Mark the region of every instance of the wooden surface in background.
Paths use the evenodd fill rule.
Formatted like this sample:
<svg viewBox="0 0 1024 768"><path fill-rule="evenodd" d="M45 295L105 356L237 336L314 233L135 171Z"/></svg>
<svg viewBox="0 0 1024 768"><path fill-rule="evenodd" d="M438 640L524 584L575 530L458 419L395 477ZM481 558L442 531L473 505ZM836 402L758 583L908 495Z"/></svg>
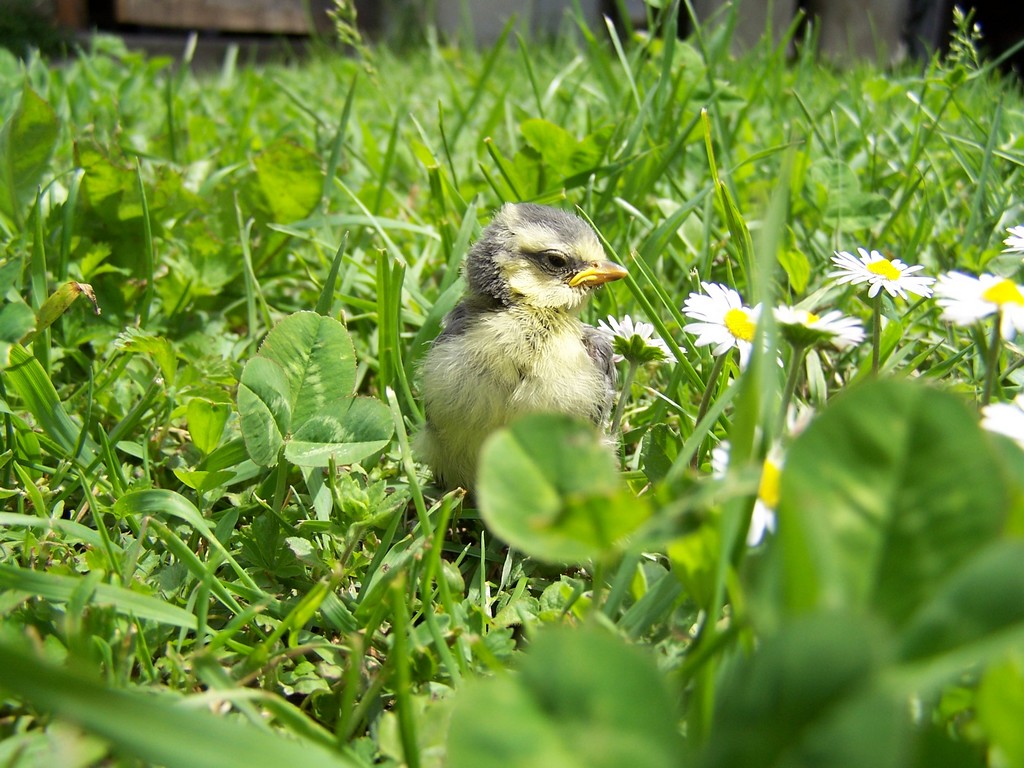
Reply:
<svg viewBox="0 0 1024 768"><path fill-rule="evenodd" d="M156 27L186 28L196 30L216 30L236 32L262 32L284 34L307 34L311 29L303 0L116 0L115 15L117 23Z"/></svg>
<svg viewBox="0 0 1024 768"><path fill-rule="evenodd" d="M54 7L55 18L58 24L75 29L82 28L86 25L87 19L87 4L86 0L56 0Z"/></svg>

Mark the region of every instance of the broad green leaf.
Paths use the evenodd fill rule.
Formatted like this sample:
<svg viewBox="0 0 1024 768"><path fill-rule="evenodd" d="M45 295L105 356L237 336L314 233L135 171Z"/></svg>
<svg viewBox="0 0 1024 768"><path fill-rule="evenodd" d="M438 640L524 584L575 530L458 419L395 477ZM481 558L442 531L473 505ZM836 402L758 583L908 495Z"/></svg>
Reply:
<svg viewBox="0 0 1024 768"><path fill-rule="evenodd" d="M345 399L326 412L308 418L296 431L285 447L285 457L298 466L327 467L332 457L337 464L349 464L385 448L390 441L395 426L389 409L383 402L372 398L358 397Z"/></svg>
<svg viewBox="0 0 1024 768"><path fill-rule="evenodd" d="M197 626L196 618L191 612L153 596L144 594L122 587L97 581L87 602L92 604L111 607L119 613L130 616L194 630ZM37 596L53 602L68 602L83 583L84 577L37 571L0 563L0 588Z"/></svg>
<svg viewBox="0 0 1024 768"><path fill-rule="evenodd" d="M122 154L92 141L84 140L75 143L75 155L77 163L85 170L81 186L83 204L90 217L110 225L123 224L130 221L136 225L143 214L136 170Z"/></svg>
<svg viewBox="0 0 1024 768"><path fill-rule="evenodd" d="M297 426L305 422L309 417L322 411L324 407L351 395L355 384L355 360L352 342L344 326L335 319L312 312L298 312L282 320L269 334L259 350L259 357L275 362L284 371L288 382L289 402L292 412L292 424Z"/></svg>
<svg viewBox="0 0 1024 768"><path fill-rule="evenodd" d="M828 205L823 214L828 222L835 221L841 232L853 232L878 227L888 219L891 213L891 205L888 199L877 193L856 192L834 199L830 197Z"/></svg>
<svg viewBox="0 0 1024 768"><path fill-rule="evenodd" d="M552 190L580 186L594 173L604 154L605 148L611 135L611 129L599 130L579 140L571 133L556 123L540 118L530 118L519 124L524 145L516 154L511 165L504 168L514 180L520 191L536 195Z"/></svg>
<svg viewBox="0 0 1024 768"><path fill-rule="evenodd" d="M540 632L521 661L520 674L471 683L458 692L449 733L447 765L451 768L614 768L658 768L678 765L681 743L673 698L652 659L614 636L593 629L575 630L562 628Z"/></svg>
<svg viewBox="0 0 1024 768"><path fill-rule="evenodd" d="M313 153L288 141L281 140L275 142L254 158L257 185L270 216L275 223L284 224L303 219L313 211L320 199L323 181L320 159Z"/></svg>
<svg viewBox="0 0 1024 768"><path fill-rule="evenodd" d="M275 466L282 450L289 461L302 466L327 466L332 455L337 463L352 463L385 448L393 434L394 424L387 407L375 400L351 397L355 381L355 362L352 342L344 326L336 320L311 312L300 312L287 317L269 333L257 356L251 359L243 370L238 391L238 404L242 434L252 460L263 466Z"/></svg>
<svg viewBox="0 0 1024 768"><path fill-rule="evenodd" d="M91 677L46 663L8 642L0 642L0 665L5 671L0 681L0 687L39 708L71 721L87 731L108 740L118 751L149 765L161 765L170 768L234 768L241 765L251 768L277 768L283 765L300 765L304 768L350 768L358 763L309 739L297 741L257 725L216 715L208 706L190 706L187 697L169 695L155 696L106 688Z"/></svg>
<svg viewBox="0 0 1024 768"><path fill-rule="evenodd" d="M559 563L582 563L614 553L650 514L646 499L635 498L622 484L614 455L592 426L562 415L538 414L524 417L489 437L482 448L478 487L481 514L490 529L509 544L538 559Z"/></svg>
<svg viewBox="0 0 1024 768"><path fill-rule="evenodd" d="M24 264L22 259L14 258L0 262L0 297L13 298L13 294L19 292L21 287Z"/></svg>
<svg viewBox="0 0 1024 768"><path fill-rule="evenodd" d="M24 208L34 196L48 166L58 135L59 121L52 107L26 84L23 89L18 107L0 128L0 213L13 221L20 221Z"/></svg>
<svg viewBox="0 0 1024 768"><path fill-rule="evenodd" d="M445 742L448 732L454 698L441 696L432 693L411 697L411 709L416 722L417 748L423 766L441 765L433 756L445 755ZM378 745L383 756L392 760L395 765L405 765L400 722L396 711L392 709L384 713L378 722L377 731Z"/></svg>
<svg viewBox="0 0 1024 768"><path fill-rule="evenodd" d="M838 396L789 449L781 481L777 547L773 553L786 609L797 612L823 607L871 608L895 625L903 624L922 603L930 599L949 574L999 533L1010 505L1010 490L991 439L978 428L976 415L958 397L915 383L891 380L870 383Z"/></svg>
<svg viewBox="0 0 1024 768"><path fill-rule="evenodd" d="M550 165L553 170L561 171L570 161L578 143L573 135L560 126L547 120L536 118L532 118L522 122L519 127L524 140L539 153L544 162Z"/></svg>
<svg viewBox="0 0 1024 768"><path fill-rule="evenodd" d="M215 402L205 398L197 398L190 400L186 410L186 417L189 434L194 444L205 456L218 447L231 411L231 406L227 403Z"/></svg>
<svg viewBox="0 0 1024 768"><path fill-rule="evenodd" d="M989 668L986 672L979 687L976 700L978 723L995 748L995 754L1000 757L1005 765L1014 766L1024 765L1024 730L1020 727L1024 719L1024 665L1019 655L1015 658Z"/></svg>
<svg viewBox="0 0 1024 768"><path fill-rule="evenodd" d="M167 384L173 385L176 380L178 361L174 346L170 340L164 337L155 335L139 328L127 328L118 335L118 345L124 350L139 354L150 356L159 368L162 376Z"/></svg>
<svg viewBox="0 0 1024 768"><path fill-rule="evenodd" d="M976 654L1000 653L1024 636L1024 542L1014 540L996 542L981 550L959 568L951 572L935 593L910 620L902 633L899 649L900 657L905 660L918 660L963 649Z"/></svg>
<svg viewBox="0 0 1024 768"><path fill-rule="evenodd" d="M813 163L809 169L807 177L809 182L819 185L824 191L828 200L839 199L861 191L861 186L858 176L848 164L842 161L826 157Z"/></svg>
<svg viewBox="0 0 1024 768"><path fill-rule="evenodd" d="M819 202L823 197L822 214L826 221L837 226L841 232L850 232L876 227L885 222L891 212L891 205L888 199L877 193L863 191L860 180L854 169L844 162L833 159L824 159L814 163L808 171L808 181L817 188Z"/></svg>
<svg viewBox="0 0 1024 768"><path fill-rule="evenodd" d="M253 357L245 366L242 373L237 394L241 429L247 450L254 462L263 466L272 466L276 464L280 451L291 428L291 395L286 375L283 369L272 361L262 357Z"/></svg>
<svg viewBox="0 0 1024 768"><path fill-rule="evenodd" d="M899 697L887 695L874 679L885 658L886 640L879 628L861 618L839 614L815 614L791 620L778 634L764 639L751 657L731 659L716 690L716 710L708 744L698 764L704 768L763 765L792 767L814 765L885 768L901 766L910 741L907 705Z"/></svg>
<svg viewBox="0 0 1024 768"><path fill-rule="evenodd" d="M20 341L28 335L35 326L35 315L30 307L21 300L4 304L0 310L0 370L8 365L10 352L12 345Z"/></svg>
<svg viewBox="0 0 1024 768"><path fill-rule="evenodd" d="M969 740L963 736L957 738L951 737L949 727L944 724L925 724L923 730L916 733L914 754L911 759L904 759L903 765L913 768L990 768L990 764L985 755L984 747Z"/></svg>
<svg viewBox="0 0 1024 768"><path fill-rule="evenodd" d="M666 477L678 456L681 444L679 437L665 424L657 424L651 429L643 443L642 456L642 468L644 473L651 482L659 482Z"/></svg>
<svg viewBox="0 0 1024 768"><path fill-rule="evenodd" d="M62 721L50 723L46 729L33 729L7 735L0 743L0 765L41 767L58 765L62 768L90 768L97 765L102 765L110 750L104 741Z"/></svg>
<svg viewBox="0 0 1024 768"><path fill-rule="evenodd" d="M720 536L716 525L705 524L692 531L669 542L666 552L672 565L672 573L683 585L692 599L703 608L710 606L714 596L715 569L717 564L717 555L721 551Z"/></svg>
<svg viewBox="0 0 1024 768"><path fill-rule="evenodd" d="M35 316L31 308L22 301L16 301L4 305L0 310L0 341L14 343L19 341L32 330L35 324Z"/></svg>
<svg viewBox="0 0 1024 768"><path fill-rule="evenodd" d="M204 493L224 485L235 477L234 473L226 470L209 471L197 470L173 469L174 474L185 486Z"/></svg>
<svg viewBox="0 0 1024 768"><path fill-rule="evenodd" d="M786 274L793 292L800 294L804 292L807 286L811 271L810 263L806 255L801 251L794 249L781 248L778 254L778 259Z"/></svg>

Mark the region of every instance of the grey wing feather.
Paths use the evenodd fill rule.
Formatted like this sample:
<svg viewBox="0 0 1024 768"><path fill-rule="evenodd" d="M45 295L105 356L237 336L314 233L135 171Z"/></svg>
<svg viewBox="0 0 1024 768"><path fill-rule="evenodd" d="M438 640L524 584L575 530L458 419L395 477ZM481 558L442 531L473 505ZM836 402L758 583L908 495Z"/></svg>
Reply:
<svg viewBox="0 0 1024 768"><path fill-rule="evenodd" d="M608 417L615 394L618 380L618 372L614 360L614 353L612 341L607 333L593 326L584 325L583 343L588 353L601 373L603 374L607 390L605 406L602 410L602 421Z"/></svg>
<svg viewBox="0 0 1024 768"><path fill-rule="evenodd" d="M444 318L442 322L443 330L436 338L435 342L442 342L463 335L472 322L473 318L483 313L499 310L502 306L499 302L489 297L468 297L455 306Z"/></svg>
<svg viewBox="0 0 1024 768"><path fill-rule="evenodd" d="M436 337L435 343L444 341L448 339L460 336L465 332L471 314L466 302L459 302L444 318L442 322L443 328L442 332Z"/></svg>

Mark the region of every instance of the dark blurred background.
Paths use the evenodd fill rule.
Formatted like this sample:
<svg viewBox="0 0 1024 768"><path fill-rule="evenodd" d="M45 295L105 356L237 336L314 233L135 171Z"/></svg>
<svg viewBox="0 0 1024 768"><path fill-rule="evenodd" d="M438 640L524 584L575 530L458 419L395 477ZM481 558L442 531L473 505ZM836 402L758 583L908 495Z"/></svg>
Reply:
<svg viewBox="0 0 1024 768"><path fill-rule="evenodd" d="M242 46L255 57L300 51L308 40L332 35L331 0L0 0L0 45L23 57L32 49L51 56L65 55L95 30L122 35L130 46L173 55L181 51L185 32L199 32L200 47L214 60L227 45ZM923 59L946 48L951 33L954 3L972 12L981 34L981 50L988 58L1004 57L1003 66L1024 75L1024 3L990 0L956 3L952 0L691 0L701 24L729 23L734 26L733 41L738 50L753 44L767 30L781 36L799 14L813 25L821 55L835 62L866 57L893 62L909 57ZM483 45L497 38L509 17L515 15L526 34L554 34L577 1L588 22L600 26L605 15L622 27L638 28L646 23L648 13L643 0L370 0L355 0L359 28L370 38L403 43L420 34L428 22L444 37L470 37ZM679 33L688 34L691 22L683 12Z"/></svg>

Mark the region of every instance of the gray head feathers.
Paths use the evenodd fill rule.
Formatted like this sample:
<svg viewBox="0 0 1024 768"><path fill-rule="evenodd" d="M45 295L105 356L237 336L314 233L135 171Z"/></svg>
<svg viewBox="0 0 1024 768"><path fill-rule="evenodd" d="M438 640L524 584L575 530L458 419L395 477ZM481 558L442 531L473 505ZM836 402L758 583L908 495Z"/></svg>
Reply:
<svg viewBox="0 0 1024 768"><path fill-rule="evenodd" d="M468 253L465 266L465 275L470 295L509 306L516 302L518 297L509 283L507 266L512 260L529 258L553 250L566 258L565 275L571 275L573 268L603 256L603 250L592 228L579 217L551 207L528 203L508 203L501 208Z"/></svg>

